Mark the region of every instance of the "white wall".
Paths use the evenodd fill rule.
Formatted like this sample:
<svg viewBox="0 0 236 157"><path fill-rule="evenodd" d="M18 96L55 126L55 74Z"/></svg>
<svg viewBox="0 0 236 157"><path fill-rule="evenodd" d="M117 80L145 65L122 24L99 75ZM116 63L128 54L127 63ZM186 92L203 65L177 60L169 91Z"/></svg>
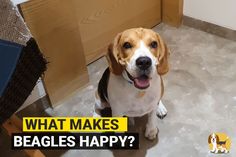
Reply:
<svg viewBox="0 0 236 157"><path fill-rule="evenodd" d="M204 21L218 25L231 29L236 30L236 0L184 0L184 15L198 19Z"/></svg>

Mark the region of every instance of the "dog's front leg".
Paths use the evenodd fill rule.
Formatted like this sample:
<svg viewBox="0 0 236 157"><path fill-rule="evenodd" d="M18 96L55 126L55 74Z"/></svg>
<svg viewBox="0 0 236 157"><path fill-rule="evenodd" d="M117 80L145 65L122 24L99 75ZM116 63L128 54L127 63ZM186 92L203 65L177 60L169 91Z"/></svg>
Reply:
<svg viewBox="0 0 236 157"><path fill-rule="evenodd" d="M106 108L104 107L108 107L107 102L103 102L99 96L97 92L96 91L95 98L95 104L94 108L93 117L101 117L102 116L101 113L102 110Z"/></svg>
<svg viewBox="0 0 236 157"><path fill-rule="evenodd" d="M152 140L156 138L158 133L157 123L156 108L149 113L148 114L148 119L145 132L145 137L149 139L150 140Z"/></svg>

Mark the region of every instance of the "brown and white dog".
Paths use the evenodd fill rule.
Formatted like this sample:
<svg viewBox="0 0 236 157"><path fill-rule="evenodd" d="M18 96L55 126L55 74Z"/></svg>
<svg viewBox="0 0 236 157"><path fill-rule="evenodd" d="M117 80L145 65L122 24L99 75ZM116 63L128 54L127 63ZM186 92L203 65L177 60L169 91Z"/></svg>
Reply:
<svg viewBox="0 0 236 157"><path fill-rule="evenodd" d="M208 138L208 143L211 144L212 144L212 150L209 152L214 153L228 153L228 151L226 147L226 143L229 138L227 137L228 138L224 141L220 141L220 140L217 134L216 133L212 133Z"/></svg>
<svg viewBox="0 0 236 157"><path fill-rule="evenodd" d="M139 28L133 28L118 34L108 48L107 59L110 67L106 69L99 83L96 95L96 100L94 116L100 116L103 109L110 107L112 112L112 116L118 116L139 117L148 114L148 120L146 127L145 136L149 139L155 139L158 133L157 124L157 114L162 120L168 112L161 101L164 90L162 78L161 76L168 72L169 68L168 63L168 59L169 53L167 47L159 34L149 29Z"/></svg>

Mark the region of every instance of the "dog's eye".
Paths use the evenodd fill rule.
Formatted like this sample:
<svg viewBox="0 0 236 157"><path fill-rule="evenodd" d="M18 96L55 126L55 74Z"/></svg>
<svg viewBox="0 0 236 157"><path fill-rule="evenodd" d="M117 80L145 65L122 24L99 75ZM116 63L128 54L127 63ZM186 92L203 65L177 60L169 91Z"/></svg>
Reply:
<svg viewBox="0 0 236 157"><path fill-rule="evenodd" d="M132 48L132 46L129 42L125 42L123 45L123 48L128 49Z"/></svg>
<svg viewBox="0 0 236 157"><path fill-rule="evenodd" d="M153 48L157 48L157 43L158 42L154 41L152 43L151 41L150 47Z"/></svg>

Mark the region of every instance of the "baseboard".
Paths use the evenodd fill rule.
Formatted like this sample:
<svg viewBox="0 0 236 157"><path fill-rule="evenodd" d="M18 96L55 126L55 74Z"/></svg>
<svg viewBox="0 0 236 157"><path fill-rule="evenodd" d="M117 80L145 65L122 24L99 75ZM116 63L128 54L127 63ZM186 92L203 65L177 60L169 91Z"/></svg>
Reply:
<svg viewBox="0 0 236 157"><path fill-rule="evenodd" d="M192 27L196 29L202 30L202 31L216 35L227 39L236 41L236 31L220 26L207 22L190 17L186 16L184 16L183 19L183 24L187 26Z"/></svg>

